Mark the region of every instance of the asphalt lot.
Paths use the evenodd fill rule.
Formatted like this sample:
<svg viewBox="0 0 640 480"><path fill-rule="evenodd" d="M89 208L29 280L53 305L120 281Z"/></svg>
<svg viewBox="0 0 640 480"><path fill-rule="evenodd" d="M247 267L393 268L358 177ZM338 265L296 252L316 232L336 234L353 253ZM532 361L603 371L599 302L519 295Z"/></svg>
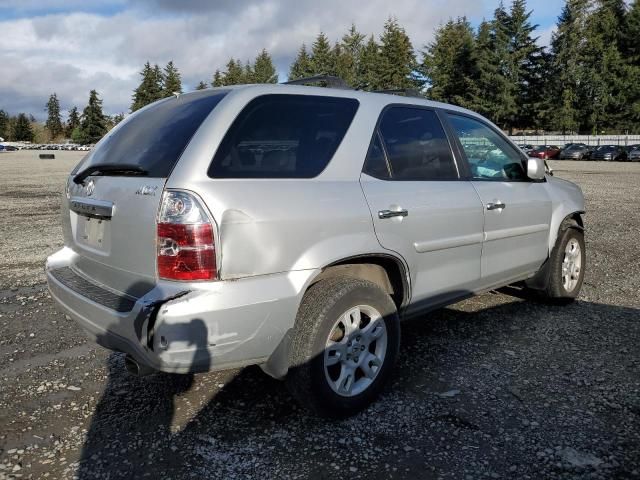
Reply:
<svg viewBox="0 0 640 480"><path fill-rule="evenodd" d="M267 377L256 368L191 376L155 375L138 379L125 373L122 357L90 344L72 322L55 310L43 284L43 259L61 245L58 204L65 175L82 156L82 152L56 152L56 160L37 160L37 152L0 153L0 351L0 479L9 478L337 478L464 478L640 478L640 163L550 162L557 176L580 183L587 197L587 275L580 300L567 307L543 305L512 290L484 294L403 325L403 346L393 385L373 407L348 421L328 421L307 416L293 401L281 383Z"/></svg>

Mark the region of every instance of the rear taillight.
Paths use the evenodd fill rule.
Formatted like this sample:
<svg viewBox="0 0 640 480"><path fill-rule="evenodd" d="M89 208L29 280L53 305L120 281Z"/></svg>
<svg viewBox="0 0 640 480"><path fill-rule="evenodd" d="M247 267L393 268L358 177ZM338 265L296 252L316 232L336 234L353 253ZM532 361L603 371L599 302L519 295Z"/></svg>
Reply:
<svg viewBox="0 0 640 480"><path fill-rule="evenodd" d="M215 249L213 224L199 200L194 195L180 191L165 191L162 198L157 225L157 260L158 276L163 279L184 281L203 280L213 280L217 278L216 258Z"/></svg>

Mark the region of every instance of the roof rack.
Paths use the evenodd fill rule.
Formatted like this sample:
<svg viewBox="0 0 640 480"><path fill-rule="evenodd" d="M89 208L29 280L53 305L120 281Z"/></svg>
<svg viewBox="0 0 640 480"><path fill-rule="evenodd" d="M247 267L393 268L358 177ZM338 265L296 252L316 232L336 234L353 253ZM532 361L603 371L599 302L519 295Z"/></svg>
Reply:
<svg viewBox="0 0 640 480"><path fill-rule="evenodd" d="M413 97L424 98L417 89L411 88L405 89L391 89L375 90L371 92L373 93L394 94L399 95L403 95L409 97Z"/></svg>
<svg viewBox="0 0 640 480"><path fill-rule="evenodd" d="M327 86L332 88L347 89L352 89L342 78L335 76L323 74L313 76L301 78L285 82L282 84L295 85L303 85L313 83L325 82Z"/></svg>

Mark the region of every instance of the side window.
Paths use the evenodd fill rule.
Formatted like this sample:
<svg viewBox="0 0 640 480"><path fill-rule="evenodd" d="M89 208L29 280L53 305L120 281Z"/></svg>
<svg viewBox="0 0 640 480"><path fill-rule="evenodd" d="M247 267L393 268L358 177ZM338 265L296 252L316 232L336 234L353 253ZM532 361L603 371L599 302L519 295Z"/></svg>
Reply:
<svg viewBox="0 0 640 480"><path fill-rule="evenodd" d="M471 168L472 177L476 179L521 180L527 179L521 156L509 143L493 130L479 121L463 116L452 114L447 114L450 122L462 145Z"/></svg>
<svg viewBox="0 0 640 480"><path fill-rule="evenodd" d="M457 170L445 132L435 112L431 110L408 107L391 107L384 112L380 124L379 129L387 152L392 180L445 180L458 178Z"/></svg>
<svg viewBox="0 0 640 480"><path fill-rule="evenodd" d="M359 104L357 100L348 98L302 95L277 95L259 96L247 105L229 128L218 149L208 170L208 176L215 178L312 178L321 173L334 155L353 119Z"/></svg>
<svg viewBox="0 0 640 480"><path fill-rule="evenodd" d="M369 149L363 170L363 172L373 177L380 179L389 179L390 177L388 166L380 141L380 136L376 130L373 140Z"/></svg>

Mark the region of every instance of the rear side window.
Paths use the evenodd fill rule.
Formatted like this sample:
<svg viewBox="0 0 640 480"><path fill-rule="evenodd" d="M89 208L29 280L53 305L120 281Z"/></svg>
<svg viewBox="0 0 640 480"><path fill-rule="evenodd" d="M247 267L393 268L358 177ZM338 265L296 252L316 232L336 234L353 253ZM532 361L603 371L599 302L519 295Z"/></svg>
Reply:
<svg viewBox="0 0 640 480"><path fill-rule="evenodd" d="M251 101L240 114L229 129L219 147L208 170L208 176L215 178L312 178L321 173L330 161L341 142L358 108L358 101L354 99L333 97L294 95L264 95Z"/></svg>
<svg viewBox="0 0 640 480"><path fill-rule="evenodd" d="M84 162L77 167L76 171L95 165L118 164L137 165L146 171L148 177L168 177L190 140L205 118L224 97L227 91L217 93L204 92L169 98L155 104L125 120L126 122L107 136Z"/></svg>
<svg viewBox="0 0 640 480"><path fill-rule="evenodd" d="M407 107L391 107L384 112L379 126L380 132L385 145L393 180L446 180L458 178L457 170L445 132L435 112L431 110Z"/></svg>

